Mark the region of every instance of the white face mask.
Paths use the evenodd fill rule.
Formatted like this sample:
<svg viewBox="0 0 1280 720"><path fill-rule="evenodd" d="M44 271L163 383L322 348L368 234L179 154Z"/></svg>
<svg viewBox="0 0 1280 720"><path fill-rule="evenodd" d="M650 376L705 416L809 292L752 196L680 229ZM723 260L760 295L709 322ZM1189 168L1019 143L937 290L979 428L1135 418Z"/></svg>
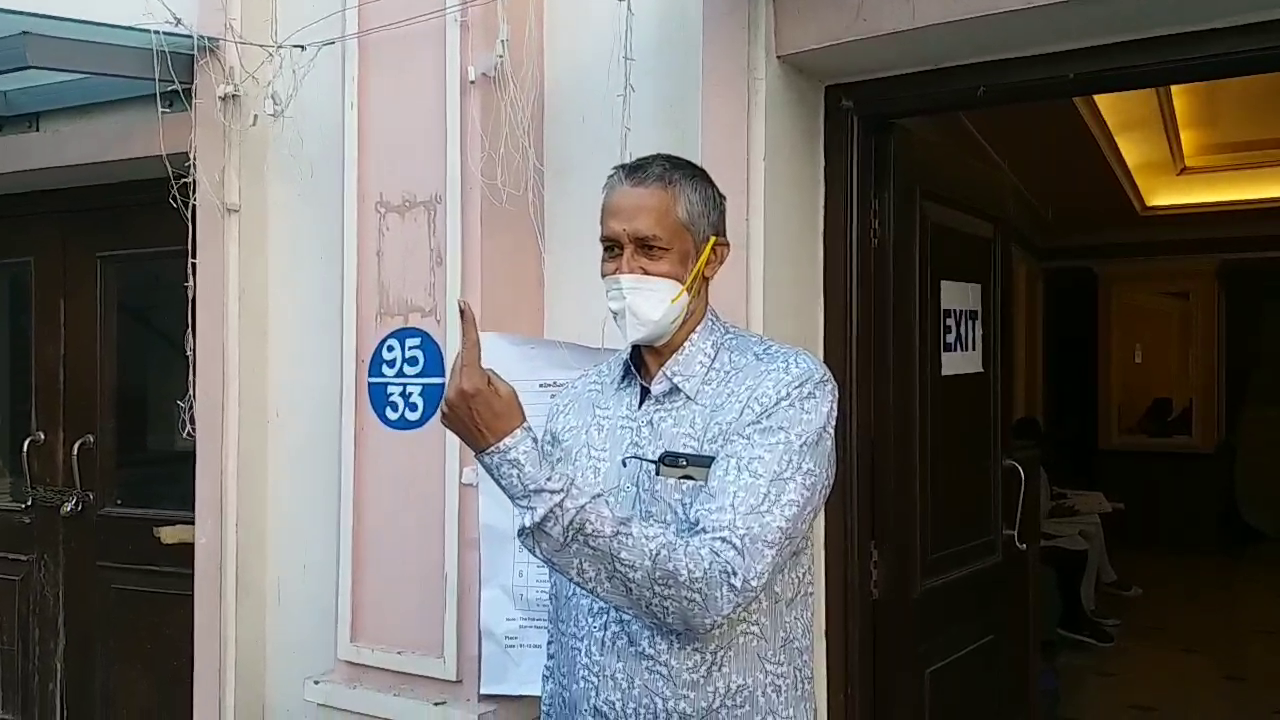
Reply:
<svg viewBox="0 0 1280 720"><path fill-rule="evenodd" d="M685 284L668 278L639 274L610 275L603 278L609 310L628 345L659 346L669 341L686 317L693 291L701 277L717 238L712 236L705 245Z"/></svg>
<svg viewBox="0 0 1280 720"><path fill-rule="evenodd" d="M683 321L688 310L690 300L681 283L668 278L638 274L609 275L603 278L608 308L628 345L659 346L669 341Z"/></svg>

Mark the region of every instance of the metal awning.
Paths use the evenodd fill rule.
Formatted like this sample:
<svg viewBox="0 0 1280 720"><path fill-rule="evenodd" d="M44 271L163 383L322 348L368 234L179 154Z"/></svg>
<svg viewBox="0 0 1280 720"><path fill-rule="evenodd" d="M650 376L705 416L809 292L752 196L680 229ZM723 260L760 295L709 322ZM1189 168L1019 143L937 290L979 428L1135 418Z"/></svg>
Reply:
<svg viewBox="0 0 1280 720"><path fill-rule="evenodd" d="M187 35L0 10L0 119L31 115L56 110L185 90L192 86L198 38Z"/></svg>

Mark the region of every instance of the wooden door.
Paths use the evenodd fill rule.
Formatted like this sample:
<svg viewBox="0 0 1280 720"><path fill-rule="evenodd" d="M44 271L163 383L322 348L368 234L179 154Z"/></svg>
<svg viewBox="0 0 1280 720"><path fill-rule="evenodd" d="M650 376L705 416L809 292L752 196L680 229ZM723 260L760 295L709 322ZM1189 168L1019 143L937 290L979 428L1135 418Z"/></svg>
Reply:
<svg viewBox="0 0 1280 720"><path fill-rule="evenodd" d="M63 285L61 246L37 218L5 218L0 240L0 718L54 718L58 710L56 667L62 653L58 642L61 589L60 525L56 509L33 502L33 495L53 496L52 488L60 484L64 462L59 450L63 437L60 310Z"/></svg>
<svg viewBox="0 0 1280 720"><path fill-rule="evenodd" d="M188 324L187 227L175 209L163 203L65 215L66 428L64 454L74 484L77 468L82 488L93 496L80 513L66 519L66 716L79 719L188 718L192 715L194 443L185 426L183 408L189 373L185 334Z"/></svg>
<svg viewBox="0 0 1280 720"><path fill-rule="evenodd" d="M874 484L875 536L881 589L875 605L876 717L888 720L1008 720L1032 717L1036 661L1031 583L1038 532L1035 528L1038 469L1033 459L1021 458L1026 484L1004 455L1011 420L1002 378L1012 349L1004 330L1009 312L1005 300L1010 252L1010 216L1018 209L997 169L896 125L876 138L874 163L879 223L876 265Z"/></svg>

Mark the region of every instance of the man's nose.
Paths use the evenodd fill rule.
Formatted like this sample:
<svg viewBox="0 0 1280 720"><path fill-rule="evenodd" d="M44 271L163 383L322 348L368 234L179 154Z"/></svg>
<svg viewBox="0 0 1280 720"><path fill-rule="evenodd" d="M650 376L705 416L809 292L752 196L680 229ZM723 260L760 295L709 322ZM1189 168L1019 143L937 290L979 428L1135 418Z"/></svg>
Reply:
<svg viewBox="0 0 1280 720"><path fill-rule="evenodd" d="M631 248L627 247L622 250L617 267L617 274L640 274L640 266L638 262L634 251Z"/></svg>

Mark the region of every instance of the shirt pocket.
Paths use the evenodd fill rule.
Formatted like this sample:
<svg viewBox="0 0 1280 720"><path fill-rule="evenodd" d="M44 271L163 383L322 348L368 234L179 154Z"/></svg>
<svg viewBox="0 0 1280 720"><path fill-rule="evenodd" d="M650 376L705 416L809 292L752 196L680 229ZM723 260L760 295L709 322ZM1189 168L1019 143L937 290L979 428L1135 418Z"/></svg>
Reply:
<svg viewBox="0 0 1280 720"><path fill-rule="evenodd" d="M669 526L675 537L689 536L700 527L710 493L711 481L666 478L656 474L652 466L644 476L637 481L638 508L646 522ZM725 443L725 423L718 418L707 415L707 410L697 415L659 411L652 423L651 433L646 444L655 460L664 452L671 452L713 457L711 472L714 478L720 452Z"/></svg>

